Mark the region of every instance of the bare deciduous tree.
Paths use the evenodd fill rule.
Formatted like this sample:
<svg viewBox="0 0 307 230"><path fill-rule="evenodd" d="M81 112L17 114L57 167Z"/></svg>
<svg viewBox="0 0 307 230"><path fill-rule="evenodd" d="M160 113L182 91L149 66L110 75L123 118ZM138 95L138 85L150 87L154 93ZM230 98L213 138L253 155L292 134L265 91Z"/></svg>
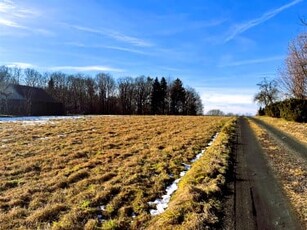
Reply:
<svg viewBox="0 0 307 230"><path fill-rule="evenodd" d="M202 115L203 113L203 107L201 99L199 95L195 90L195 89L190 87L186 87L186 91L185 106L185 113L188 115Z"/></svg>
<svg viewBox="0 0 307 230"><path fill-rule="evenodd" d="M302 17L300 17L300 23L301 21L302 25L307 26L307 22L306 18Z"/></svg>
<svg viewBox="0 0 307 230"><path fill-rule="evenodd" d="M111 107L115 105L112 105L112 97L115 97L116 83L112 76L108 74L102 73L100 73L96 75L96 79L98 92L100 104L100 112L104 114L110 114L112 110Z"/></svg>
<svg viewBox="0 0 307 230"><path fill-rule="evenodd" d="M294 41L290 43L289 48L289 53L285 63L285 68L280 72L281 76L280 78L281 82L281 86L286 93L286 95L299 99L307 99L307 33L303 33L298 36Z"/></svg>
<svg viewBox="0 0 307 230"><path fill-rule="evenodd" d="M118 83L119 99L121 107L122 113L123 114L135 114L136 109L135 96L135 88L134 79L130 77L126 77L118 79Z"/></svg>
<svg viewBox="0 0 307 230"><path fill-rule="evenodd" d="M269 81L268 82L266 78L264 78L264 80L256 85L259 87L259 91L254 97L254 101L261 105L267 106L275 102L276 102L279 97L279 92L277 87L277 83L275 80Z"/></svg>
<svg viewBox="0 0 307 230"><path fill-rule="evenodd" d="M211 109L213 110L209 110L207 113L207 115L212 116L223 116L226 114L224 112L218 109Z"/></svg>
<svg viewBox="0 0 307 230"><path fill-rule="evenodd" d="M8 67L4 66L0 66L0 114L3 113L5 114L7 110L8 104L7 105L8 98L10 94L7 89L8 89L10 82L11 84L11 79L10 70Z"/></svg>
<svg viewBox="0 0 307 230"><path fill-rule="evenodd" d="M94 79L90 77L87 77L85 81L86 93L86 98L87 110L86 108L87 113L93 114L96 113L95 102L97 97L96 95L97 85Z"/></svg>
<svg viewBox="0 0 307 230"><path fill-rule="evenodd" d="M12 67L11 69L10 67L11 83L14 84L19 84L23 77L22 70L21 68L17 67Z"/></svg>
<svg viewBox="0 0 307 230"><path fill-rule="evenodd" d="M27 86L36 87L45 87L44 83L45 83L43 76L37 71L34 69L28 68L24 70L25 79L25 83Z"/></svg>
<svg viewBox="0 0 307 230"><path fill-rule="evenodd" d="M152 81L154 80L148 77L147 79L145 76L140 76L136 78L135 79L135 84L134 82L135 88L135 95L137 110L137 114L142 115L150 113L150 96L152 89Z"/></svg>

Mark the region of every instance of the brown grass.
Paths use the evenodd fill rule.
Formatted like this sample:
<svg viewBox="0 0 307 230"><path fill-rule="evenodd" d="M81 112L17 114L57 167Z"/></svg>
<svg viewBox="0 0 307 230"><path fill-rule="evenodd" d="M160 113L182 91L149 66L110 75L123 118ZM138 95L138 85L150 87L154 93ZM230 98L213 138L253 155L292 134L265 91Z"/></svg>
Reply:
<svg viewBox="0 0 307 230"><path fill-rule="evenodd" d="M215 132L219 131L229 118L217 117L126 116L116 116L112 117L98 116L91 116L76 120L61 120L45 124L30 125L22 123L0 123L0 229L94 229L98 227L104 229L139 228L146 225L151 219L148 202L162 196L165 189L173 179L171 175L178 179L180 171L184 169L183 162L188 163L208 142ZM212 191L218 190L213 183L211 187ZM195 181L201 182L203 178L199 178ZM223 163L216 159L217 164ZM216 177L217 181L222 180Z"/></svg>
<svg viewBox="0 0 307 230"><path fill-rule="evenodd" d="M295 211L301 220L306 229L307 227L307 168L306 164L304 160L285 151L282 147L278 146L274 140L268 135L266 131L262 129L253 122L250 123L267 155L270 165L280 181L282 186L285 193L288 197Z"/></svg>
<svg viewBox="0 0 307 230"><path fill-rule="evenodd" d="M307 123L300 123L291 121L287 121L283 119L277 118L267 117L261 116L259 116L256 118L264 121L277 128L278 128L287 133L290 134L302 142L304 142L306 145L307 143Z"/></svg>
<svg viewBox="0 0 307 230"><path fill-rule="evenodd" d="M235 132L235 122L233 119L225 126L214 143L197 162L194 163L191 168L179 183L179 187L178 189L172 198L168 208L165 212L157 216L149 222L147 229L149 230L160 229L192 229L215 229L220 225L218 215L220 214L222 206L223 186L225 186L226 179L226 175L229 165L230 156L232 151L234 134Z"/></svg>

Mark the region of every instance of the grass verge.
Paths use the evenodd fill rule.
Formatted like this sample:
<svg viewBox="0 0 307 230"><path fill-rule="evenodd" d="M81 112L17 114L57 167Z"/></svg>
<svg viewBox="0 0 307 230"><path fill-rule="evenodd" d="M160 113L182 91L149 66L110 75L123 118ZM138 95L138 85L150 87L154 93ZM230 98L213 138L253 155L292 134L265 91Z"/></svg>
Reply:
<svg viewBox="0 0 307 230"><path fill-rule="evenodd" d="M235 119L231 119L224 127L213 144L198 161L193 164L192 167L182 179L179 183L178 188L171 200L169 206L165 212L157 216L150 221L147 228L148 230L155 229L203 229L206 227L216 227L220 224L218 216L222 209L222 205L221 201L223 196L223 191L226 180L226 174L229 167L229 163L232 150L235 131Z"/></svg>

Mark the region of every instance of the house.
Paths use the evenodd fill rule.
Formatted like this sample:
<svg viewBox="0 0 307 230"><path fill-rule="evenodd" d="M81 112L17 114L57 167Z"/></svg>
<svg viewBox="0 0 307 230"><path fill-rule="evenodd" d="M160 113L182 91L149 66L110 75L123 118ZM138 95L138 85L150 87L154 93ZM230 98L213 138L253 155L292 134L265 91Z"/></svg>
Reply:
<svg viewBox="0 0 307 230"><path fill-rule="evenodd" d="M10 84L5 87L2 86L0 89L0 114L13 115L19 115L23 116L28 115L34 116L55 115L64 115L64 108L63 104L55 101L44 89L40 88L20 85Z"/></svg>

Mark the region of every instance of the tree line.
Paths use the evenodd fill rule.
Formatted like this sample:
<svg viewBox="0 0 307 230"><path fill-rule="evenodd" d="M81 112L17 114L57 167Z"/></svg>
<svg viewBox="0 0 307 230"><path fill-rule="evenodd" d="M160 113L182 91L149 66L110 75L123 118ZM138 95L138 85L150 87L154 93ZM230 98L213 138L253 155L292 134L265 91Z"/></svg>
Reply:
<svg viewBox="0 0 307 230"><path fill-rule="evenodd" d="M5 87L10 84L23 84L29 86L43 88L57 101L63 103L67 114L98 114L147 115L151 114L164 115L199 115L203 113L203 107L201 99L198 93L192 87L184 87L182 81L178 78L172 81L168 80L162 76L162 79L143 76L134 78L130 77L124 77L116 79L109 74L103 73L99 73L94 76L79 74L67 74L60 72L45 73L43 74L32 68L22 69L15 67L0 66L0 94L4 92Z"/></svg>
<svg viewBox="0 0 307 230"><path fill-rule="evenodd" d="M259 92L255 95L254 99L260 106L258 113L258 115L266 115L274 117L281 117L290 120L303 122L307 122L307 33L303 32L297 36L294 40L290 42L288 49L288 54L285 60L285 63L283 68L279 70L279 77L270 81L266 79L259 83Z"/></svg>

